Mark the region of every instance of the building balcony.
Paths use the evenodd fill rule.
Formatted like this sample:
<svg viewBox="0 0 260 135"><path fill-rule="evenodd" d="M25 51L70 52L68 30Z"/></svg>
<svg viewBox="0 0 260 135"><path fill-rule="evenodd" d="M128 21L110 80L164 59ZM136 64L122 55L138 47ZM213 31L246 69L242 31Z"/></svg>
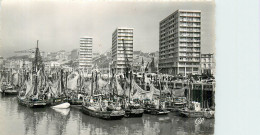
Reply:
<svg viewBox="0 0 260 135"><path fill-rule="evenodd" d="M180 34L181 37L199 37L201 35L195 34Z"/></svg>
<svg viewBox="0 0 260 135"><path fill-rule="evenodd" d="M200 52L200 50L193 49L193 52Z"/></svg>
<svg viewBox="0 0 260 135"><path fill-rule="evenodd" d="M200 32L200 30L198 29L194 29L191 31L196 32Z"/></svg>

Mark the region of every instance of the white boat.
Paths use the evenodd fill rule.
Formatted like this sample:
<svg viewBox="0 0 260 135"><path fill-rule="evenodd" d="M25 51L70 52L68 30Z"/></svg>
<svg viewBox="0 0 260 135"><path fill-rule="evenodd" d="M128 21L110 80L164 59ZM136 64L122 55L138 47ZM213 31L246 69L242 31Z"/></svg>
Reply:
<svg viewBox="0 0 260 135"><path fill-rule="evenodd" d="M62 109L66 109L70 107L70 104L66 102L67 103L62 103L58 105L52 106L52 108Z"/></svg>
<svg viewBox="0 0 260 135"><path fill-rule="evenodd" d="M65 116L67 116L69 114L70 110L70 108L66 109L62 109L54 108L52 109L59 113Z"/></svg>

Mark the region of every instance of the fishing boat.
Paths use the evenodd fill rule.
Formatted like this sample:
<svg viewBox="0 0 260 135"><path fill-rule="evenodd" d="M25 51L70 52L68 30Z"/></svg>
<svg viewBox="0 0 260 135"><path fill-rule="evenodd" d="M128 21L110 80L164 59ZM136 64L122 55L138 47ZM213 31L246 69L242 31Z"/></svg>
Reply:
<svg viewBox="0 0 260 135"><path fill-rule="evenodd" d="M161 83L159 78L158 84L159 82L159 96L156 100L155 98L154 101L156 103L152 104L148 104L145 109L145 113L155 115L167 115L170 111L167 110L165 106L165 102L162 102L162 96ZM151 86L151 89L155 89L153 85L149 85ZM158 90L155 91L157 94Z"/></svg>
<svg viewBox="0 0 260 135"><path fill-rule="evenodd" d="M154 115L166 115L171 111L169 111L165 108L164 108L160 105L151 104L147 104L145 107L145 109L144 113ZM158 99L157 102L159 102Z"/></svg>
<svg viewBox="0 0 260 135"><path fill-rule="evenodd" d="M133 75L131 70L130 72L130 84L128 94L128 99L129 99L127 103L126 102L125 113L125 117L129 118L130 117L142 117L144 112L144 110L141 106L141 105L132 101L130 101L134 99L131 99L131 95L133 80Z"/></svg>
<svg viewBox="0 0 260 135"><path fill-rule="evenodd" d="M196 118L203 117L204 115L204 111L202 111L200 107L200 103L196 102L192 102L190 108L186 108L179 110L179 112L180 116L192 118Z"/></svg>
<svg viewBox="0 0 260 135"><path fill-rule="evenodd" d="M18 89L20 89L16 86L12 86L14 85L6 84L8 85L3 85L1 89L2 91L1 92L5 95L17 95L18 93Z"/></svg>
<svg viewBox="0 0 260 135"><path fill-rule="evenodd" d="M191 118L214 118L215 113L216 112L212 110L207 108L203 109L200 108L200 103L196 102L192 102L192 106L191 108L187 108L180 110L180 116Z"/></svg>
<svg viewBox="0 0 260 135"><path fill-rule="evenodd" d="M68 77L66 78L70 80L66 80L66 86L68 91L70 91L70 94L68 98L68 102L72 105L82 105L83 101L83 97L84 93L83 94L84 89L83 91L84 87L83 84L85 81L84 77L82 77L82 73L80 72L76 73L78 72L74 72L68 76Z"/></svg>
<svg viewBox="0 0 260 135"><path fill-rule="evenodd" d="M83 97L82 99L83 95L81 94L77 94L73 93L68 100L68 102L72 105L82 105L83 101Z"/></svg>
<svg viewBox="0 0 260 135"><path fill-rule="evenodd" d="M52 84L51 86L49 85L48 84L49 88L49 94L52 96L49 96L47 103L47 104L51 106L51 107L60 108L65 109L63 108L68 108L70 107L70 103L68 103L68 99L66 95L64 84L64 74L63 76L64 72L63 69L60 69L60 72L58 78L57 76L57 80L56 83Z"/></svg>
<svg viewBox="0 0 260 135"><path fill-rule="evenodd" d="M29 107L33 108L38 107L45 107L46 105L46 100L44 94L43 92L42 94L42 88L44 88L39 85L39 80L40 82L42 78L43 68L43 64L41 59L40 52L38 46L38 39L37 41L37 45L35 53L35 57L33 63L33 68L31 73L29 74L31 75L30 79L26 78L28 79L23 82L25 82L23 86L21 88L17 97L19 105L20 104Z"/></svg>
<svg viewBox="0 0 260 135"><path fill-rule="evenodd" d="M183 117L194 118L214 118L215 112L216 111L209 109L211 108L201 108L201 104L199 102L191 101L190 96L191 98L190 93L190 87L188 93L188 99L189 97L188 102L189 102L187 107L183 108L184 109L179 110L179 115ZM203 101L202 102L203 104Z"/></svg>
<svg viewBox="0 0 260 135"><path fill-rule="evenodd" d="M187 102L186 97L176 97L174 98L173 99L173 103L172 101L169 105L168 103L167 110L174 112L178 112L180 110L184 109L186 106Z"/></svg>
<svg viewBox="0 0 260 135"><path fill-rule="evenodd" d="M133 82L133 71L127 56L126 51L125 45L124 43L124 39L122 40L123 44L124 55L126 59L126 63L125 80L125 84L129 84L129 87L128 92L125 92L124 95L126 95L128 94L128 100L125 104L124 111L125 109L125 117L129 118L130 117L142 117L144 112L144 109L139 105L141 104L135 103L132 101L130 101L134 99L132 98L131 97L132 88ZM120 84L118 82L117 78L113 75L112 77L116 79L116 84L117 82L116 86L120 86ZM123 96L125 97L127 96Z"/></svg>
<svg viewBox="0 0 260 135"><path fill-rule="evenodd" d="M82 110L82 112L90 116L91 116L107 120L113 120L122 119L124 116L125 112L120 106L120 105L112 101L113 102L109 102L107 101L102 99L102 95L101 94L94 96L93 93L94 93L93 91L94 75L92 71L92 76L91 91L91 95L83 98L83 102L81 110ZM96 71L95 83L96 81L96 87L97 85L97 73ZM96 88L97 90L97 87Z"/></svg>
<svg viewBox="0 0 260 135"><path fill-rule="evenodd" d="M19 92L18 97L17 95L18 102L19 104L29 107L33 108L44 107L46 106L46 100L41 96L38 95L40 94L33 94L35 90L34 86L29 82L31 81L26 81L25 83L25 87L24 85Z"/></svg>
<svg viewBox="0 0 260 135"><path fill-rule="evenodd" d="M123 118L125 113L121 108L120 106L115 107L115 106L111 101L106 108L106 106L101 106L101 103L93 102L93 99L90 99L88 103L84 103L82 106L82 112L88 115L99 118L109 120L114 120L121 119Z"/></svg>
<svg viewBox="0 0 260 135"><path fill-rule="evenodd" d="M4 77L2 78L0 84L1 82L1 90L0 92L4 94L5 95L16 95L18 94L19 84L18 73L11 73L13 72L12 68L10 72L8 72L8 77L7 77L8 79L6 80L4 80ZM12 79L9 79L10 77Z"/></svg>
<svg viewBox="0 0 260 135"><path fill-rule="evenodd" d="M139 105L141 104L132 104L128 105L128 106L125 110L125 117L142 117L144 112L144 109Z"/></svg>

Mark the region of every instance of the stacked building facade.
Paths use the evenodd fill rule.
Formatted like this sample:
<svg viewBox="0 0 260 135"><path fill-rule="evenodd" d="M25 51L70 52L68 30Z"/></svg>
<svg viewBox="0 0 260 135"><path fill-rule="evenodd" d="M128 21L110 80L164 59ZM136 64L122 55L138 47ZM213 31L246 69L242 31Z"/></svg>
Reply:
<svg viewBox="0 0 260 135"><path fill-rule="evenodd" d="M125 72L127 67L130 66L131 66L133 59L133 28L126 28L120 27L122 28L118 28L113 32L112 37L112 67L115 71L117 73L123 73Z"/></svg>
<svg viewBox="0 0 260 135"><path fill-rule="evenodd" d="M201 54L201 72L205 74L213 74L214 76L215 72L215 67L214 54L212 53L208 53L210 54Z"/></svg>
<svg viewBox="0 0 260 135"><path fill-rule="evenodd" d="M93 38L91 37L82 37L81 39L80 37L80 42L79 57L79 68L82 69L88 69L92 68L92 50Z"/></svg>
<svg viewBox="0 0 260 135"><path fill-rule="evenodd" d="M177 10L164 19L160 22L159 41L159 69L161 73L174 74L172 75L180 74L184 75L191 74L200 74L200 64L201 42L201 11L193 10Z"/></svg>

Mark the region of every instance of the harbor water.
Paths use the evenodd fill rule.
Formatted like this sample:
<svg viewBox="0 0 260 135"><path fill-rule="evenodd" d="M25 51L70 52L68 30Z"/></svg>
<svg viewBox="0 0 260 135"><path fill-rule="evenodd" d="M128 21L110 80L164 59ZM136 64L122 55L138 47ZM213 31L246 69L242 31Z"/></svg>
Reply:
<svg viewBox="0 0 260 135"><path fill-rule="evenodd" d="M101 135L125 135L123 134L132 135L158 135L156 134L165 135L190 135L194 134L209 135L214 134L214 119L206 119L186 118L180 117L175 113L170 113L165 116L159 116L144 114L142 118L124 118L121 120L117 120L109 121L91 117L82 113L78 107L72 107L68 109L53 109L48 107L44 108L29 108L22 106L18 104L16 96L6 96L0 95L0 135L69 135L92 135L96 134Z"/></svg>

